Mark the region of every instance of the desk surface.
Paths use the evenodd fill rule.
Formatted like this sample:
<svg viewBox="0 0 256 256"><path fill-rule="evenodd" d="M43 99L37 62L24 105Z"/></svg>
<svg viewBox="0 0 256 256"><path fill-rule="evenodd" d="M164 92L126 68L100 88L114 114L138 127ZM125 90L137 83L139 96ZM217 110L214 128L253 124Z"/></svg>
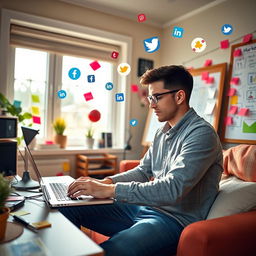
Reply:
<svg viewBox="0 0 256 256"><path fill-rule="evenodd" d="M102 248L95 243L80 230L61 214L58 210L54 209L50 209L44 202L40 202L35 200L26 200L25 205L18 210L23 210L31 213L30 214L22 216L25 219L30 222L36 222L46 220L53 225L49 228L42 229L35 233L25 228L23 234L18 238L8 243L0 244L0 256L5 251L5 247L9 244L15 242L15 243L40 237L44 244L47 248L50 255L73 256L80 256L85 255L100 256L104 255ZM27 193L35 195L35 193L23 192L18 192L21 194ZM9 216L9 221L12 221L13 217Z"/></svg>

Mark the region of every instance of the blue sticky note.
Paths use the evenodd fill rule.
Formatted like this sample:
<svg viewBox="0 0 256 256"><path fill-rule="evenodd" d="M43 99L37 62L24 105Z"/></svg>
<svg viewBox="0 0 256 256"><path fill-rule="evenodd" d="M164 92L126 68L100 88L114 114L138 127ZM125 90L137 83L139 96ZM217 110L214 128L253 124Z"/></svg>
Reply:
<svg viewBox="0 0 256 256"><path fill-rule="evenodd" d="M21 101L14 100L14 101L13 105L17 108L20 108L21 104Z"/></svg>

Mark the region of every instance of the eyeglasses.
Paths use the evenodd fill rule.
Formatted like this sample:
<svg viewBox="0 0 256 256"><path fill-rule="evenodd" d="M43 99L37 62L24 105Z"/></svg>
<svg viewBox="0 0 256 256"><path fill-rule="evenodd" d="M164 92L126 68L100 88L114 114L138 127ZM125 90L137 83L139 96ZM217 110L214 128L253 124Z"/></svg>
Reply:
<svg viewBox="0 0 256 256"><path fill-rule="evenodd" d="M182 89L177 89L175 90L174 90L162 93L151 95L150 94L147 98L150 104L152 103L157 104L160 98L158 97L166 94L169 94L177 92Z"/></svg>

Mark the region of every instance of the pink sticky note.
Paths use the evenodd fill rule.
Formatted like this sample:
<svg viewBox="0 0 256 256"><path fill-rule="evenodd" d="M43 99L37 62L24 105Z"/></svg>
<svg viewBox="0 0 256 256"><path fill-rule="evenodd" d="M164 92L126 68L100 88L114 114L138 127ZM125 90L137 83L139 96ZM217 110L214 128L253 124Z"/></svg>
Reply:
<svg viewBox="0 0 256 256"><path fill-rule="evenodd" d="M225 122L226 126L229 126L233 124L233 117L229 116L228 115L225 119Z"/></svg>
<svg viewBox="0 0 256 256"><path fill-rule="evenodd" d="M136 93L137 92L139 91L138 85L133 84L132 86L131 84L131 91Z"/></svg>
<svg viewBox="0 0 256 256"><path fill-rule="evenodd" d="M101 67L99 63L97 62L99 61L95 61L91 63L90 64L91 67L94 71L100 68Z"/></svg>
<svg viewBox="0 0 256 256"><path fill-rule="evenodd" d="M230 88L227 94L227 96L234 96L236 92L236 89L234 88Z"/></svg>
<svg viewBox="0 0 256 256"><path fill-rule="evenodd" d="M253 35L252 34L248 34L244 36L243 39L243 43L246 43L251 41L253 37Z"/></svg>
<svg viewBox="0 0 256 256"><path fill-rule="evenodd" d="M234 106L234 104L232 107L231 105L228 113L230 114L234 114L232 115L236 114L237 110L238 110L238 106Z"/></svg>
<svg viewBox="0 0 256 256"><path fill-rule="evenodd" d="M247 116L249 109L247 108L241 108L238 113L239 116Z"/></svg>
<svg viewBox="0 0 256 256"><path fill-rule="evenodd" d="M93 96L91 92L87 93L85 93L84 96L85 100L88 101L93 99Z"/></svg>
<svg viewBox="0 0 256 256"><path fill-rule="evenodd" d="M220 47L221 49L225 49L229 48L229 40L227 39L228 40L224 40L220 42Z"/></svg>
<svg viewBox="0 0 256 256"><path fill-rule="evenodd" d="M41 118L38 116L32 116L33 123L37 124L41 124Z"/></svg>
<svg viewBox="0 0 256 256"><path fill-rule="evenodd" d="M231 85L238 85L239 84L240 78L238 77L233 77L230 82Z"/></svg>
<svg viewBox="0 0 256 256"><path fill-rule="evenodd" d="M207 59L204 64L205 68L207 66L211 66L212 64L212 60L211 59Z"/></svg>
<svg viewBox="0 0 256 256"><path fill-rule="evenodd" d="M208 80L209 74L209 72L202 72L201 76L201 80Z"/></svg>
<svg viewBox="0 0 256 256"><path fill-rule="evenodd" d="M214 77L208 77L208 79L206 81L207 84L213 84L214 82Z"/></svg>
<svg viewBox="0 0 256 256"><path fill-rule="evenodd" d="M238 57L242 55L242 53L241 49L236 49L233 53L234 58L235 57Z"/></svg>
<svg viewBox="0 0 256 256"><path fill-rule="evenodd" d="M140 14L136 17L138 18L138 22L142 22L146 21L146 15L144 14Z"/></svg>

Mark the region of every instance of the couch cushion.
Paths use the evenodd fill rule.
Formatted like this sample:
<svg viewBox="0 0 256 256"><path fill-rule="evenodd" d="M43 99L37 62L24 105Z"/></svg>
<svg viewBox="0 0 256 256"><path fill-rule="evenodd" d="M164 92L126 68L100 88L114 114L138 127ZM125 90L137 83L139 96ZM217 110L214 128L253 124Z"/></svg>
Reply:
<svg viewBox="0 0 256 256"><path fill-rule="evenodd" d="M228 175L234 175L243 180L248 181L255 181L256 183L256 145L250 145L243 144L236 146L224 151L223 155L224 167L224 173Z"/></svg>
<svg viewBox="0 0 256 256"><path fill-rule="evenodd" d="M220 182L220 191L218 195L209 212L207 219L210 219L230 215L234 214L248 211L256 208L256 182L246 182L239 179L234 176L232 176L226 179L225 179Z"/></svg>

